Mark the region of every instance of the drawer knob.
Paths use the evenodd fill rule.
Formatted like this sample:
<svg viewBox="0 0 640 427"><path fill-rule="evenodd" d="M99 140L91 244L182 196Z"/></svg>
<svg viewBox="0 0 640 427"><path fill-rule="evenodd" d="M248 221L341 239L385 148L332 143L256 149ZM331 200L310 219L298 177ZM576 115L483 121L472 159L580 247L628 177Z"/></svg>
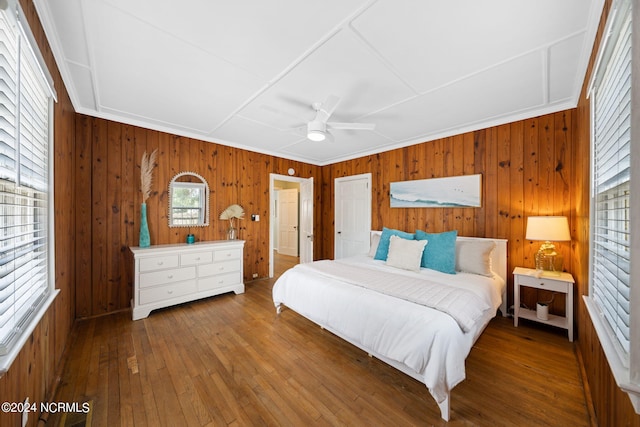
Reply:
<svg viewBox="0 0 640 427"><path fill-rule="evenodd" d="M194 260L199 261L200 259L200 257L198 257Z"/></svg>
<svg viewBox="0 0 640 427"><path fill-rule="evenodd" d="M173 275L169 275L168 278L168 279L172 279L173 277Z"/></svg>
<svg viewBox="0 0 640 427"><path fill-rule="evenodd" d="M172 294L173 292L173 290L171 290L167 291L168 294Z"/></svg>
<svg viewBox="0 0 640 427"><path fill-rule="evenodd" d="M156 264L160 266L164 264L163 263L162 261L158 261L160 262L156 262L158 263Z"/></svg>

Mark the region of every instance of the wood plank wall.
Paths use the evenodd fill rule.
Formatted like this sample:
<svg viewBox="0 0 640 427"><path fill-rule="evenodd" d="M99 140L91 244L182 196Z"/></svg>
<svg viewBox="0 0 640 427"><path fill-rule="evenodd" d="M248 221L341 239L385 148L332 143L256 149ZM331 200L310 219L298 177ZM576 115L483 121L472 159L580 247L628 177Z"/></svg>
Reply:
<svg viewBox="0 0 640 427"><path fill-rule="evenodd" d="M581 189L576 196L573 237L573 273L576 279L578 290L578 303L577 322L578 336L577 349L584 366L597 419L600 426L631 426L640 427L640 415L636 414L627 395L618 388L603 350L581 296L589 294L589 218L590 200L589 185L590 119L590 105L587 96L587 87L605 27L607 17L611 8L611 0L606 0L584 85L578 102L577 113L578 126L573 155L575 171L574 181L577 188ZM635 1L634 7L639 6L639 2Z"/></svg>
<svg viewBox="0 0 640 427"><path fill-rule="evenodd" d="M371 172L373 207L372 228L379 229L385 227L411 231L419 229L431 232L458 230L459 235L501 238L508 239L508 272L517 266L534 267L534 255L541 242L524 241L526 218L532 215L563 215L571 217L577 189L572 185L572 155L577 110L573 109L539 117L454 136L323 167L323 230L332 230L334 213L333 191L335 178ZM390 182L444 177L482 173L482 208L390 208L389 190ZM324 257L333 257L334 233L323 233ZM558 247L565 259L564 267L568 271L572 270L569 243L558 243ZM524 298L527 303L535 305L536 300L548 300L549 296L529 289ZM564 314L564 297L554 299L552 312ZM509 278L509 297L512 304L513 279Z"/></svg>
<svg viewBox="0 0 640 427"><path fill-rule="evenodd" d="M74 124L76 115L66 90L31 0L20 0L21 5L50 72L53 78L59 101L54 105L54 130L55 145L54 149L55 213L55 250L56 254L55 275L56 288L61 291L58 296L30 337L9 370L0 380L0 401L23 402L27 396L31 402L45 402L52 396L63 360L64 352L75 319L74 266L74 229L75 225L73 204L75 199L73 174ZM0 412L0 426L21 426L21 414ZM28 426L38 426L38 414L33 413L29 418Z"/></svg>
<svg viewBox="0 0 640 427"><path fill-rule="evenodd" d="M183 242L188 230L181 228L169 228L167 224L167 184L175 174L187 170L203 175L211 187L211 226L193 230L199 240L224 239L227 223L217 219L219 212L232 203L240 203L248 213L260 214L264 221L257 223L247 220L241 221L241 237L247 241L245 252L245 281L257 273L259 278L268 276L268 257L269 173L283 174L292 166L300 177L316 177L315 258L333 258L333 180L338 177L368 172L373 174L373 228L390 227L411 230L418 228L428 231L458 229L461 235L509 238L509 268L532 265L538 243L522 241L528 215L570 215L572 192L568 181L572 172L568 154L572 148L575 109L558 113L438 140L329 166L319 167L81 115L76 120L76 196L79 201L76 213L76 273L85 285L77 287L76 316L85 317L128 308L131 297L131 261L127 247L137 245L141 197L139 189L139 164L144 151L159 150L152 195L148 202L148 220L153 244ZM483 207L478 209L389 209L389 183L393 181L460 175L483 173ZM561 244L567 270L571 271L570 246ZM532 304L548 297L531 291L525 298ZM557 298L551 311L564 314L564 300Z"/></svg>
<svg viewBox="0 0 640 427"><path fill-rule="evenodd" d="M210 226L190 229L198 240L225 240L228 222L219 220L219 213L234 202L244 207L246 219L239 222L241 239L246 240L244 256L244 278L250 281L254 273L261 277L268 277L269 219L269 179L271 173L286 175L289 168L296 170L295 177L320 177L320 167L261 154L82 115L78 115L76 122L76 165L75 169L76 197L79 202L76 212L76 272L78 279L76 306L76 317L81 318L129 308L132 289L132 260L127 247L138 245L141 201L140 184L140 163L143 153L158 149L158 156L153 175L152 195L147 202L148 220L152 244L183 243L189 230L185 228L168 228L168 183L178 172L188 171L198 173L206 179L210 188ZM315 218L321 214L320 185L315 184ZM254 223L249 219L251 214L259 214L262 220ZM322 250L319 242L313 247L317 258ZM316 221L316 234L320 223Z"/></svg>

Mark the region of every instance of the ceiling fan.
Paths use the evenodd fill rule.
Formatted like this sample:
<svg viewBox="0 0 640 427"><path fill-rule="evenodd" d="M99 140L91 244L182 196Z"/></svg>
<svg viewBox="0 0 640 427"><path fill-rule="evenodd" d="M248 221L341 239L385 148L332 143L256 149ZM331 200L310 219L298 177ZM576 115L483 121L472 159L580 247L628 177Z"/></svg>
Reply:
<svg viewBox="0 0 640 427"><path fill-rule="evenodd" d="M314 119L310 121L305 125L294 129L304 134L309 140L318 142L326 140L333 141L333 136L329 131L333 129L348 130L375 130L375 124L357 123L350 123L332 122L328 121L340 101L339 97L331 95L323 102L316 102L311 105L316 112Z"/></svg>

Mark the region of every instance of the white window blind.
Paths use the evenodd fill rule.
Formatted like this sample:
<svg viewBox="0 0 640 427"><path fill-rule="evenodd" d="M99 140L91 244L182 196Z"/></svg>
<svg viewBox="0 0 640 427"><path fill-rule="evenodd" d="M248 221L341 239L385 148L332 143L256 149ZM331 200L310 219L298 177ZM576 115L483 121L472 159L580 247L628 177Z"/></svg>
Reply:
<svg viewBox="0 0 640 427"><path fill-rule="evenodd" d="M592 296L600 308L622 349L628 354L630 347L630 158L631 136L631 75L632 63L631 40L631 14L628 9L619 18L619 24L613 29L610 48L606 57L606 66L597 76L592 94L594 134L593 161L592 287Z"/></svg>
<svg viewBox="0 0 640 427"><path fill-rule="evenodd" d="M637 177L640 172L640 146L637 140L640 133L640 124L637 107L640 93L640 76L634 74L640 67L640 35L636 29L640 19L640 10L636 10L637 0L614 0L608 18L590 88L592 125L592 167L590 227L591 232L590 263L590 293L582 298L618 388L628 394L636 413L640 414L640 325L637 320L640 313L640 268L640 246L637 235L640 224L640 200L637 196L640 182Z"/></svg>
<svg viewBox="0 0 640 427"><path fill-rule="evenodd" d="M16 353L16 347L36 315L54 288L50 279L49 222L49 169L50 125L52 94L45 73L36 57L27 34L19 24L19 8L13 5L6 10L0 11L0 245L0 357L10 352Z"/></svg>

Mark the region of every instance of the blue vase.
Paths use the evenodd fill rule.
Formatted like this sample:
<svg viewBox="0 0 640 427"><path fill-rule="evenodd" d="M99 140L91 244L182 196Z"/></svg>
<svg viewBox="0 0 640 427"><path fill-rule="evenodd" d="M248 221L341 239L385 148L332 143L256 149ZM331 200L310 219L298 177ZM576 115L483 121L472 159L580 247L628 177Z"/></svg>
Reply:
<svg viewBox="0 0 640 427"><path fill-rule="evenodd" d="M141 207L140 228L139 243L139 247L150 247L150 237L147 219L146 203L142 203Z"/></svg>

